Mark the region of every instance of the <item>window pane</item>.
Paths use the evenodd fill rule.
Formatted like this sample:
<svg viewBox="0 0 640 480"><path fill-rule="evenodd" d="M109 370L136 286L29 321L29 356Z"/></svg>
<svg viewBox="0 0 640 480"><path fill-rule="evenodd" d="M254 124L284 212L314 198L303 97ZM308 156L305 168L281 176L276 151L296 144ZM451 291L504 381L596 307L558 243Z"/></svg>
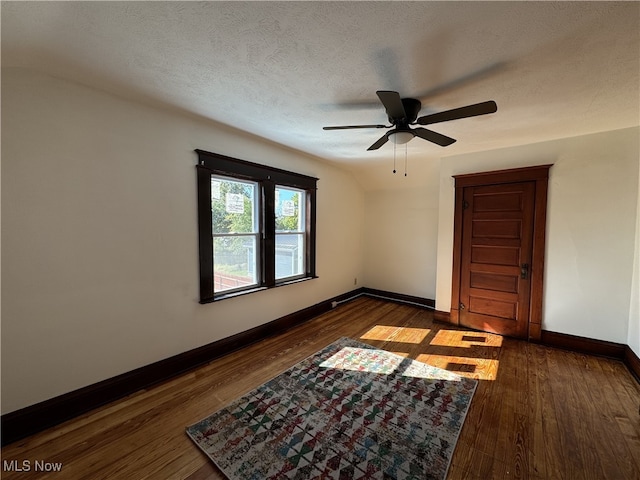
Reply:
<svg viewBox="0 0 640 480"><path fill-rule="evenodd" d="M305 192L301 190L280 187L276 187L275 196L276 232L303 232L305 228L304 210L305 204Z"/></svg>
<svg viewBox="0 0 640 480"><path fill-rule="evenodd" d="M212 176L211 183L212 225L214 234L229 233L257 233L257 210L256 193L257 187L256 183L231 180L225 178Z"/></svg>
<svg viewBox="0 0 640 480"><path fill-rule="evenodd" d="M253 235L242 235L240 236L218 236L213 239L214 246L213 250L214 262L214 292L216 293L257 284L256 258L257 248L257 238Z"/></svg>
<svg viewBox="0 0 640 480"><path fill-rule="evenodd" d="M275 271L275 275L276 279L280 279L293 276L301 275L305 273L305 249L304 234L277 234L275 248L276 252Z"/></svg>

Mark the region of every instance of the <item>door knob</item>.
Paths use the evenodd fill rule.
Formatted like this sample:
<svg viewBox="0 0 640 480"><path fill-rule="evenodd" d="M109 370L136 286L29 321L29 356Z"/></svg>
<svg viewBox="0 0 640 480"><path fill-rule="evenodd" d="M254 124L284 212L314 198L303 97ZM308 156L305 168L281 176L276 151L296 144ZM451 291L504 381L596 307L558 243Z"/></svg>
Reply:
<svg viewBox="0 0 640 480"><path fill-rule="evenodd" d="M524 262L521 266L521 279L527 279L528 276L529 264L525 263Z"/></svg>

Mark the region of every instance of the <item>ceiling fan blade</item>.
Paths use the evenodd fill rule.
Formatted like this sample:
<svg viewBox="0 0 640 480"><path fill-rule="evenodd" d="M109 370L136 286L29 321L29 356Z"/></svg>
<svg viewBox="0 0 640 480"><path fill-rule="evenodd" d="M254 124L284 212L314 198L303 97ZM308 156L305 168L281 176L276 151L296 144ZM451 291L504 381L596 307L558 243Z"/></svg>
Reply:
<svg viewBox="0 0 640 480"><path fill-rule="evenodd" d="M386 143L387 143L389 134L391 132L389 132L383 136L379 139L367 149L369 151L378 149Z"/></svg>
<svg viewBox="0 0 640 480"><path fill-rule="evenodd" d="M483 80L492 75L495 75L506 69L507 65L507 61L498 61L476 70L467 73L460 77L455 78L435 86L427 90L415 94L415 98L420 99L423 103L428 99L459 88L463 86Z"/></svg>
<svg viewBox="0 0 640 480"><path fill-rule="evenodd" d="M335 126L329 126L323 127L323 130L332 130L351 129L355 129L378 128L390 128L390 126L389 126L377 124L375 125L357 125Z"/></svg>
<svg viewBox="0 0 640 480"><path fill-rule="evenodd" d="M410 130L414 133L414 135L426 140L444 147L450 145L457 141L454 139L430 130L421 127Z"/></svg>
<svg viewBox="0 0 640 480"><path fill-rule="evenodd" d="M388 116L392 119L402 119L406 117L406 113L400 96L398 92L392 91L377 91L376 93L384 106Z"/></svg>
<svg viewBox="0 0 640 480"><path fill-rule="evenodd" d="M493 113L497 111L497 104L493 100L454 109L441 112L420 117L416 121L417 124L425 125L443 122L476 116Z"/></svg>

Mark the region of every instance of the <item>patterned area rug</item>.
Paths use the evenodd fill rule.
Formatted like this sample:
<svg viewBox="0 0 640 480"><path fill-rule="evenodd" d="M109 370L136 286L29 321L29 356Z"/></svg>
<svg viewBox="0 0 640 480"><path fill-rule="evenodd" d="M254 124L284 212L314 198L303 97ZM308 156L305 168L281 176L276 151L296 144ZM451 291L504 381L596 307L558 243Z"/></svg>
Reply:
<svg viewBox="0 0 640 480"><path fill-rule="evenodd" d="M378 349L347 338L342 338L203 420L187 428L187 433L228 478L233 480L294 479L300 480L319 479L445 479L458 436L476 387L477 381Z"/></svg>

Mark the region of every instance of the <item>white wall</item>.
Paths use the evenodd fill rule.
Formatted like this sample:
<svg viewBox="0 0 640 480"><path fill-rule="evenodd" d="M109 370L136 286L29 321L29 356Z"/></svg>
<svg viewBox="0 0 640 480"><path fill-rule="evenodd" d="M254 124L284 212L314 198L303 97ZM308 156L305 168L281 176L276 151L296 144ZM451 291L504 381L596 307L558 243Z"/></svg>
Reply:
<svg viewBox="0 0 640 480"><path fill-rule="evenodd" d="M363 193L350 174L329 164L194 117L134 103L66 81L23 70L5 69L2 73L2 411L6 413L249 329L353 289L353 278L362 278ZM207 305L199 305L195 147L318 177L317 248L318 279Z"/></svg>
<svg viewBox="0 0 640 480"><path fill-rule="evenodd" d="M632 286L637 221L639 151L639 128L630 128L615 131L442 159L440 175L440 199L437 264L436 309L449 312L451 304L451 263L453 248L453 223L454 189L452 175L541 164L554 164L550 171L547 223L545 282L542 327L546 330L626 344L629 340L630 299L637 295Z"/></svg>
<svg viewBox="0 0 640 480"><path fill-rule="evenodd" d="M640 188L639 186L637 200L636 221L635 252L633 266L633 272L630 307L629 312L629 325L627 345L640 357ZM639 184L640 186L640 168L639 170Z"/></svg>
<svg viewBox="0 0 640 480"><path fill-rule="evenodd" d="M431 299L435 298L438 213L438 161L432 161L433 165L423 178L427 181L425 185L404 187L402 179L394 183L395 188L365 191L365 274L367 287ZM415 167L410 175L416 175ZM388 176L394 175L389 171Z"/></svg>

